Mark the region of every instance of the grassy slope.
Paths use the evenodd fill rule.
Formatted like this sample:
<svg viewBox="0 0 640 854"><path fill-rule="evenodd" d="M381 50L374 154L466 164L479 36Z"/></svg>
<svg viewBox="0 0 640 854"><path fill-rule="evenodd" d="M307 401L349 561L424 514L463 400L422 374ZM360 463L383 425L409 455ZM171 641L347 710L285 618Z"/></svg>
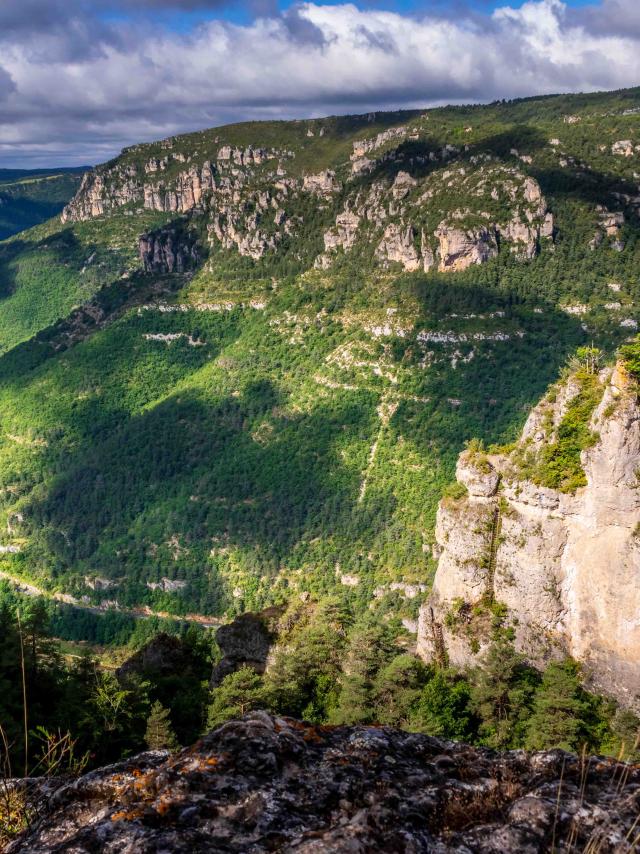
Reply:
<svg viewBox="0 0 640 854"><path fill-rule="evenodd" d="M638 316L640 255L634 218L625 229L626 251L587 248L594 229L593 202L606 199L616 182L630 183L633 164L599 149L617 139L637 137L637 117L619 114L638 94L530 100L509 105L431 111L429 118L399 117L426 125L438 143L471 144L506 157L513 146L535 157L531 166L555 212L559 233L556 248L526 265L505 254L486 265L457 275L383 273L374 269L367 246L342 260L327 274L304 271L318 244L321 230L312 223L288 261L266 260L260 264L219 252L175 298L194 308L176 313L132 310L105 330L57 356L23 341L134 265L135 238L155 217L113 217L70 227L52 223L0 245L0 264L10 282L0 319L0 347L11 350L0 361L0 493L11 540L24 546L21 554L5 558L6 567L83 595L94 596L81 582L85 573L115 578L122 603L151 602L156 608L196 608L208 613L259 605L298 590L335 590L338 574L358 575L361 584L347 592L365 605L376 585L393 580L427 581L434 566L429 554L436 505L464 441L472 436L500 442L514 438L526 414L577 344L592 340L611 351L629 331L619 327L620 316ZM327 121L237 126L180 139L185 151L216 138L236 144L298 145L296 162L311 172L346 160L353 140L399 122L396 116L371 123L344 119L322 137L306 137L307 127L328 126ZM385 321L391 308L409 331L405 336L374 338L365 328ZM420 347L415 339L420 331L466 333L466 342ZM182 594L151 593L144 584L167 576L189 582ZM577 165L561 172L545 141L556 135ZM564 313L560 305L580 301L592 306L586 319ZM233 311L200 311L196 305L226 300L239 304ZM470 340L474 334L509 333L508 341ZM124 155L145 158L163 149L145 145ZM166 343L144 337L166 333L184 336ZM624 315L604 308L614 299L624 304ZM563 115L578 112L580 124L564 124ZM245 307L251 299L267 304L264 310ZM612 295L609 281L622 282L622 291ZM580 159L588 159L591 170L585 179ZM313 214L330 222L333 212Z"/></svg>

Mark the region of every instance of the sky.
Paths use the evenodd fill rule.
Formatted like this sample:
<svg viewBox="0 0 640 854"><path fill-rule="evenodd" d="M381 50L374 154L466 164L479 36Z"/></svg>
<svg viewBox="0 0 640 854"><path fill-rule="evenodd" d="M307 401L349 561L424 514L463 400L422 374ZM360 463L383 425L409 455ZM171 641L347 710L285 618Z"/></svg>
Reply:
<svg viewBox="0 0 640 854"><path fill-rule="evenodd" d="M545 93L601 90L640 85L640 0L358 0L354 3L281 0L0 0L0 167L24 168L93 164L108 159L126 145L231 122L251 119L308 117L382 109L419 108L448 103L482 102Z"/></svg>

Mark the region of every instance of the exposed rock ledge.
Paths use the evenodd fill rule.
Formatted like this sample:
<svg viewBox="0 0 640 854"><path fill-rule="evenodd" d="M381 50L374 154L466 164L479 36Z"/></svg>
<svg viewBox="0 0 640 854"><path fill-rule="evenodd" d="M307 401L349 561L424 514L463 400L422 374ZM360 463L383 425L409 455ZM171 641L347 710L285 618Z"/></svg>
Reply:
<svg viewBox="0 0 640 854"><path fill-rule="evenodd" d="M502 754L387 728L363 727L314 727L256 712L239 721L224 724L193 746L171 757L162 752L148 753L90 773L53 791L53 784L42 784L38 818L31 830L8 847L8 854L51 854L55 852L126 854L170 852L300 852L306 854L393 852L404 854L427 852L530 852L584 850L631 852L636 830L640 768L602 759L585 762L559 751L532 754L516 751Z"/></svg>
<svg viewBox="0 0 640 854"><path fill-rule="evenodd" d="M542 664L555 656L570 655L582 663L590 685L637 709L640 698L640 408L637 388L620 363L612 374L601 376L603 395L591 418L590 428L598 440L580 456L587 484L570 494L521 479L513 455L462 454L457 468L458 481L466 487L466 496L456 501L442 500L437 514L436 534L439 563L430 600L422 609L418 635L418 651L426 660L442 656L444 647L450 663L462 666L476 661L490 640L480 624L474 624L474 607L490 600L507 605L508 619L515 629L516 645L534 664ZM571 378L543 400L530 414L516 453L540 454L553 440L563 416L579 389Z"/></svg>

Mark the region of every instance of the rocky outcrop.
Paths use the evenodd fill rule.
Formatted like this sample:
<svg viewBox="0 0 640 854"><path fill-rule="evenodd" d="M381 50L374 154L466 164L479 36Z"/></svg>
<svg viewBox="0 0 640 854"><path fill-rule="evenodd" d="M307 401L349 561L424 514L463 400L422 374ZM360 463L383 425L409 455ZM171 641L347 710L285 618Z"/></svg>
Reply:
<svg viewBox="0 0 640 854"><path fill-rule="evenodd" d="M174 180L149 180L149 176L161 170L156 159L152 159L140 169L132 165L126 166L116 163L85 173L79 191L71 202L65 208L61 216L62 222L86 220L106 214L129 205L135 205L150 210L181 213L189 212L203 203L205 199L216 187L216 168L208 161L178 173Z"/></svg>
<svg viewBox="0 0 640 854"><path fill-rule="evenodd" d="M145 209L201 217L213 248L237 252L256 261L284 246L290 247L303 222L302 210L305 193L317 197L321 209L333 211L339 192L349 190L342 211L324 234L325 250L315 260L315 268L329 268L338 250L350 251L359 237L374 236L376 258L384 264L397 263L407 271L439 269L443 272L462 270L495 257L505 241L518 256L527 259L536 256L543 240L553 238L554 222L537 181L516 168L494 165L490 156L470 156L468 165L454 163L461 151L449 144L438 150L407 149L399 141L419 141L420 131L400 127L389 129L368 140L356 141L351 159L352 174L344 186L341 166L299 176L288 175L283 163L295 153L250 146L220 145L211 159L194 162L195 157L172 151L173 143L165 154L139 158L145 147L124 151L123 156L85 175L80 190L62 214L63 221L78 221L123 210L131 216ZM160 245L142 247L145 269L151 272L171 272L189 268L184 258ZM451 196L452 187L467 199L468 205L449 214L436 229L425 227L425 208L441 210L439 197ZM385 166L379 180L358 180L358 176L372 171L378 166ZM510 206L510 218L503 222L494 203L499 200ZM367 154L382 148L379 158L374 161ZM488 213L475 198L487 198ZM433 164L431 173L424 175L424 164ZM440 171L438 165L447 162L451 167ZM390 169L394 180L385 177Z"/></svg>
<svg viewBox="0 0 640 854"><path fill-rule="evenodd" d="M535 257L539 252L541 239L552 240L554 232L554 218L550 212L545 212L542 218L537 221L530 215L523 220L517 211L513 218L504 226L498 228L499 237L512 243L512 251L520 257L529 260Z"/></svg>
<svg viewBox="0 0 640 854"><path fill-rule="evenodd" d="M303 177L303 190L321 196L330 196L340 189L340 185L336 178L335 172L330 170L326 170L317 174L307 175Z"/></svg>
<svg viewBox="0 0 640 854"><path fill-rule="evenodd" d="M392 141L396 142L404 138L408 131L406 126L399 126L401 127L390 128L369 139L358 140L353 143L353 152L351 156L351 161L358 161L367 154L375 150Z"/></svg>
<svg viewBox="0 0 640 854"><path fill-rule="evenodd" d="M231 622L220 627L216 633L216 640L222 657L213 670L211 681L212 686L218 685L226 676L246 665L261 674L265 671L268 657L276 635L276 622L281 613L280 608L272 608L259 613L243 613Z"/></svg>
<svg viewBox="0 0 640 854"><path fill-rule="evenodd" d="M218 150L217 157L217 161L229 161L239 166L256 166L263 163L275 154L263 148L254 148L251 146L244 148L225 145Z"/></svg>
<svg viewBox="0 0 640 854"><path fill-rule="evenodd" d="M637 386L630 378L622 364L601 376L602 396L591 417L590 426L595 443L580 454L586 484L569 493L522 478L521 470L530 470L530 460L539 459L554 440L567 408L580 390L574 379L566 382L544 399L529 418L516 451L506 456L467 452L460 458L456 475L468 494L457 500L444 499L438 510L436 534L439 563L430 600L421 611L418 648L425 660L443 655L438 645L441 638L450 662L464 666L480 657L490 638L483 628L483 607L495 601L505 604L518 647L534 664L542 664L551 657L569 655L581 662L589 684L629 706L637 706L640 693L640 494L638 475L640 468L640 409Z"/></svg>
<svg viewBox="0 0 640 854"><path fill-rule="evenodd" d="M55 851L88 854L195 852L299 852L305 854L388 851L409 854L433 852L543 852L553 850L589 850L627 852L634 851L640 769L603 759L585 761L561 751L528 754L523 751L500 753L388 728L368 727L316 727L256 711L241 720L223 724L194 745L171 756L157 750L90 773L75 781L14 781L11 787L27 789L36 817L31 827L7 848L8 854L51 854Z"/></svg>
<svg viewBox="0 0 640 854"><path fill-rule="evenodd" d="M632 157L636 151L640 151L640 145L634 145L632 141L628 139L616 141L612 144L611 149L612 154L627 157Z"/></svg>
<svg viewBox="0 0 640 854"><path fill-rule="evenodd" d="M194 237L183 230L176 228L169 227L141 235L139 239L139 255L144 271L148 273L183 273L195 267L199 257Z"/></svg>
<svg viewBox="0 0 640 854"><path fill-rule="evenodd" d="M598 221L598 227L589 245L591 249L595 249L603 243L605 237L609 239L611 247L619 251L624 250L624 243L621 239L621 229L625 223L625 214L621 211L611 211L606 207L602 205L597 205L596 210Z"/></svg>
<svg viewBox="0 0 640 854"><path fill-rule="evenodd" d="M410 174L404 171L399 171L397 174L391 187L391 196L397 201L404 199L418 183Z"/></svg>
<svg viewBox="0 0 640 854"><path fill-rule="evenodd" d="M463 270L473 265L484 263L499 253L495 237L487 226L474 229L464 229L452 226L442 222L435 233L439 243L439 272L458 271Z"/></svg>
<svg viewBox="0 0 640 854"><path fill-rule="evenodd" d="M415 244L415 233L413 227L394 223L386 227L382 239L376 249L375 255L378 260L397 263L401 264L406 271L414 271L420 268L420 257Z"/></svg>
<svg viewBox="0 0 640 854"><path fill-rule="evenodd" d="M124 662L116 672L119 678L130 676L134 674L143 676L152 672L157 675L169 676L182 673L190 666L190 654L180 639L174 636L161 632Z"/></svg>
<svg viewBox="0 0 640 854"><path fill-rule="evenodd" d="M358 215L350 211L345 211L336 217L336 222L335 227L324 233L324 243L326 251L331 252L341 248L346 251L354 245L357 236L360 219Z"/></svg>

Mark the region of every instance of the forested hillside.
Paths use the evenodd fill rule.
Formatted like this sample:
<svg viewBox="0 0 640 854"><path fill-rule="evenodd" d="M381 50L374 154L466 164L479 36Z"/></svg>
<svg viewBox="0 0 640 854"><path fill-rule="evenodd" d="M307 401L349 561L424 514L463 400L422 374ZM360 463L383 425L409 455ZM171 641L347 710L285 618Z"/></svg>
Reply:
<svg viewBox="0 0 640 854"><path fill-rule="evenodd" d="M529 411L580 345L593 344L609 358L637 327L639 312L640 89L616 93L555 97L410 113L238 125L134 147L89 175L63 215L0 243L0 495L2 571L89 604L220 615L337 591L358 612L375 603L404 620L410 632L436 569L432 551L436 505L452 481L457 454L471 437L502 444L515 440Z"/></svg>
<svg viewBox="0 0 640 854"><path fill-rule="evenodd" d="M59 212L78 189L83 169L36 170L20 170L0 169L0 240L45 221Z"/></svg>

